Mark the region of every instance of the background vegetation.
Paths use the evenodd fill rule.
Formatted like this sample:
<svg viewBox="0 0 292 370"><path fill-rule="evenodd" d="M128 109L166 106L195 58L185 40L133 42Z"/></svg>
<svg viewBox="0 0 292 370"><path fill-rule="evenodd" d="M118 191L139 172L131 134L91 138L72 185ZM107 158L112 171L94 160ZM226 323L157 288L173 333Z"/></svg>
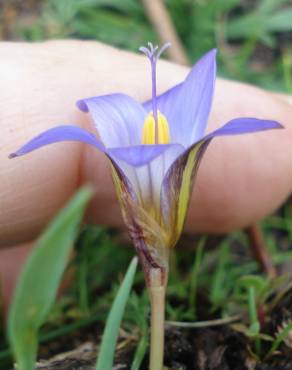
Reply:
<svg viewBox="0 0 292 370"><path fill-rule="evenodd" d="M292 67L292 54L291 50L292 34L292 0L166 0L165 2L177 31L186 50L190 61L194 62L198 57L211 48L217 46L219 50L219 60L220 74L226 77L251 82L272 89L279 89L283 91L292 91L291 71ZM35 41L54 38L67 38L94 39L137 52L138 47L149 40L159 43L158 38L152 26L145 13L141 0L45 0L7 1L3 0L2 4L0 36L4 39Z"/></svg>
<svg viewBox="0 0 292 370"><path fill-rule="evenodd" d="M252 83L269 89L292 93L292 1L286 0L167 0L165 2L189 59L193 62L206 51L215 46L219 48L219 75ZM110 306L115 296L120 282L133 253L132 248L121 247L129 242L121 233L104 228L83 226L76 244L76 255L71 264L75 272L73 284L66 294L55 304L40 335L41 347L39 356L44 357L75 347L87 339L96 341L101 333ZM260 276L259 268L248 251L248 242L244 232L237 232L223 238L183 238L172 258L170 282L168 291L167 318L171 320L203 320L248 311L249 297L248 290L242 281L242 276L249 274ZM141 0L48 0L1 1L0 37L4 40L18 40L37 41L54 38L94 39L133 51L148 41L159 42L158 37L146 15ZM146 293L143 288L143 277L140 271L135 279L135 291L130 295L119 343L132 342L135 348L139 344L135 359L138 364L146 351L148 303ZM283 272L291 257L292 229L291 206L288 202L278 213L263 221L262 226L266 242L274 262ZM6 370L9 362L9 350L3 332L0 342L0 362ZM256 299L264 305L273 288L268 281L260 284ZM245 327L244 331L255 338L252 327ZM187 248L196 246L199 239L202 243L200 248Z"/></svg>

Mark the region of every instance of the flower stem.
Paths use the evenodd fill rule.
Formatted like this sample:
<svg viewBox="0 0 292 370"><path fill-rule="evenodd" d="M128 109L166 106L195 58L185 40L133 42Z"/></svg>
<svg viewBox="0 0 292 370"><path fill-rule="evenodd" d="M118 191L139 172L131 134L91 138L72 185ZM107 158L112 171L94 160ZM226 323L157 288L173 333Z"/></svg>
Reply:
<svg viewBox="0 0 292 370"><path fill-rule="evenodd" d="M256 224L253 224L246 229L246 232L249 239L252 250L256 259L263 271L267 276L274 279L277 275L276 269L273 265L272 260L269 254L260 226Z"/></svg>
<svg viewBox="0 0 292 370"><path fill-rule="evenodd" d="M149 276L148 285L151 304L151 328L150 351L150 363L149 370L163 370L164 339L164 331L165 309L165 298L167 279L165 270L157 268L152 268L149 272L148 278Z"/></svg>

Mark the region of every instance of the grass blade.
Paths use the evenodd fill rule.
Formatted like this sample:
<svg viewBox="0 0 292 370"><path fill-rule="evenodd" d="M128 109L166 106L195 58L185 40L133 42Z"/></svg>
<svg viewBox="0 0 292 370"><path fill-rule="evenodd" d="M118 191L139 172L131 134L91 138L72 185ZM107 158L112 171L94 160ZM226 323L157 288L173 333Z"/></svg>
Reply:
<svg viewBox="0 0 292 370"><path fill-rule="evenodd" d="M8 318L8 336L15 359L19 370L32 370L35 366L38 342L38 332L40 327L43 323L55 299L58 287L67 263L74 239L76 235L78 225L83 215L83 212L92 193L87 187L80 190L70 203L62 210L45 231L36 244L36 246L24 267L21 274L16 288Z"/></svg>
<svg viewBox="0 0 292 370"><path fill-rule="evenodd" d="M268 358L277 350L279 346L289 335L289 334L292 330L292 322L290 322L276 337L267 355L266 354L266 358Z"/></svg>
<svg viewBox="0 0 292 370"><path fill-rule="evenodd" d="M136 350L134 357L133 362L131 366L131 370L139 370L145 355L148 345L148 335L142 335L137 347Z"/></svg>
<svg viewBox="0 0 292 370"><path fill-rule="evenodd" d="M103 335L102 341L98 358L95 370L111 370L113 365L114 355L118 334L125 307L130 293L134 278L137 266L138 260L136 256L132 261L128 269L124 279L120 287L111 309L108 317Z"/></svg>
<svg viewBox="0 0 292 370"><path fill-rule="evenodd" d="M197 293L199 278L199 273L203 258L203 250L206 243L206 237L201 237L198 243L196 250L195 259L191 273L190 278L190 288L189 301L189 305L191 309L194 314L195 319L197 314L196 309Z"/></svg>

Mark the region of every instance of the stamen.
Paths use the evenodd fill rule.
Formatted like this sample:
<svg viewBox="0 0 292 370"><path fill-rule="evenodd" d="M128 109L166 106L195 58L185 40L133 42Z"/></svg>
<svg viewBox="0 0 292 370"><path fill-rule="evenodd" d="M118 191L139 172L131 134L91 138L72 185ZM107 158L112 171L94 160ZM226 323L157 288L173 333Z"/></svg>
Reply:
<svg viewBox="0 0 292 370"><path fill-rule="evenodd" d="M166 117L158 111L157 114L157 123L155 122L154 117L152 112L145 118L142 134L142 139L141 141L143 145L164 144L168 144L170 141L170 136L168 123Z"/></svg>
<svg viewBox="0 0 292 370"><path fill-rule="evenodd" d="M155 127L155 143L158 143L159 140L158 135L159 137L158 128L158 119L157 100L156 79L156 64L159 58L162 54L171 44L169 43L164 44L160 49L160 51L157 45L154 47L152 43L148 41L148 48L146 47L140 47L139 50L145 54L148 58L150 60L151 66L152 91L152 110L154 119Z"/></svg>

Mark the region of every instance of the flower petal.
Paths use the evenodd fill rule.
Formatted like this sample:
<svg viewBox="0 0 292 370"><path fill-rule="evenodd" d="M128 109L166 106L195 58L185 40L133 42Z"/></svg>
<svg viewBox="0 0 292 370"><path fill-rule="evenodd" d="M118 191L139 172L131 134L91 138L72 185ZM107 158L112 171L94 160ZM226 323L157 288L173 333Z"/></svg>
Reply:
<svg viewBox="0 0 292 370"><path fill-rule="evenodd" d="M124 161L111 158L113 166L113 176L116 190L121 206L123 217L134 244L142 260L142 265L144 259L153 267L164 266L168 253L168 236L162 222L160 208L160 190L164 174L173 162L184 149L182 146L172 145L163 154L156 158L150 163L138 168L127 164Z"/></svg>
<svg viewBox="0 0 292 370"><path fill-rule="evenodd" d="M124 221L135 248L140 258L143 267L151 265L154 269L164 265L162 263L164 259L159 256L156 249L159 249L159 245L164 245L163 238L163 230L157 222L145 210L141 202L137 199L136 195L133 191L132 186L127 177L119 166L112 160L112 175L116 192L120 205Z"/></svg>
<svg viewBox="0 0 292 370"><path fill-rule="evenodd" d="M165 112L169 112L172 108L172 106L177 98L179 93L179 91L183 83L180 83L171 88L159 96L157 98L158 109L161 113L165 114ZM143 103L143 106L148 113L152 110L152 99L149 100Z"/></svg>
<svg viewBox="0 0 292 370"><path fill-rule="evenodd" d="M183 227L195 176L204 153L210 143L214 137L228 135L233 135L256 132L265 130L283 128L278 122L269 120L261 120L253 118L239 118L230 121L222 127L212 132L199 141L195 143L176 159L167 172L163 180L161 192L161 207L166 226L168 224L172 232L172 240L170 244L174 245L179 237Z"/></svg>
<svg viewBox="0 0 292 370"><path fill-rule="evenodd" d="M151 202L151 208L155 208L159 209L160 197L160 190L164 176L168 169L175 160L185 149L179 145L164 145L164 151L158 156L157 156L152 160L140 166L133 166L133 162L129 163L129 157L124 158L115 156L112 151L108 154L111 158L123 172L131 184L141 202L147 203Z"/></svg>
<svg viewBox="0 0 292 370"><path fill-rule="evenodd" d="M84 99L77 102L77 106L84 112L90 112L97 130L101 139L105 146L110 147L118 147L139 145L141 142L142 130L144 122L146 116L146 112L142 105L130 97L124 94L111 94Z"/></svg>
<svg viewBox="0 0 292 370"><path fill-rule="evenodd" d="M202 137L204 133L207 124L208 118L211 108L216 75L216 49L210 51L206 54L195 64L183 83L177 85L160 96L159 95L157 104L158 108L166 117L169 123L172 141L180 143L186 147L190 145ZM149 109L151 102L146 102L145 107Z"/></svg>
<svg viewBox="0 0 292 370"><path fill-rule="evenodd" d="M164 145L160 144L156 144L152 145L142 145L127 147L111 148L107 148L107 152L113 159L117 159L121 160L125 162L129 165L136 167L140 167L146 165L166 151L173 147L181 148L182 146L178 144L168 144Z"/></svg>
<svg viewBox="0 0 292 370"><path fill-rule="evenodd" d="M103 144L96 139L94 135L83 129L77 126L69 125L62 125L50 129L46 131L35 137L19 149L14 153L10 154L9 158L20 156L28 153L39 148L53 143L65 141L76 141L85 143L94 146L101 151L105 151Z"/></svg>
<svg viewBox="0 0 292 370"><path fill-rule="evenodd" d="M248 133L263 131L272 129L276 129L283 128L281 124L275 121L271 120L266 120L247 117L242 117L244 118L239 118L231 120L223 126L216 130L208 134L206 137L210 137L230 135L234 135Z"/></svg>
<svg viewBox="0 0 292 370"><path fill-rule="evenodd" d="M123 217L125 223L136 250L140 258L143 268L151 266L154 268L166 267L164 262L167 261L167 256L164 255L168 253L166 246L166 238L164 230L154 217L144 208L143 203L137 200L135 194L132 193L131 186L126 177L121 170L122 169L113 162L112 172L115 188L120 204Z"/></svg>
<svg viewBox="0 0 292 370"><path fill-rule="evenodd" d="M207 139L204 139L194 144L180 156L176 160L169 169L163 180L161 191L161 212L162 212L165 224L169 229L170 238L169 243L170 247L175 245L182 231L192 189L193 182L202 157L204 152L211 140L211 138Z"/></svg>

